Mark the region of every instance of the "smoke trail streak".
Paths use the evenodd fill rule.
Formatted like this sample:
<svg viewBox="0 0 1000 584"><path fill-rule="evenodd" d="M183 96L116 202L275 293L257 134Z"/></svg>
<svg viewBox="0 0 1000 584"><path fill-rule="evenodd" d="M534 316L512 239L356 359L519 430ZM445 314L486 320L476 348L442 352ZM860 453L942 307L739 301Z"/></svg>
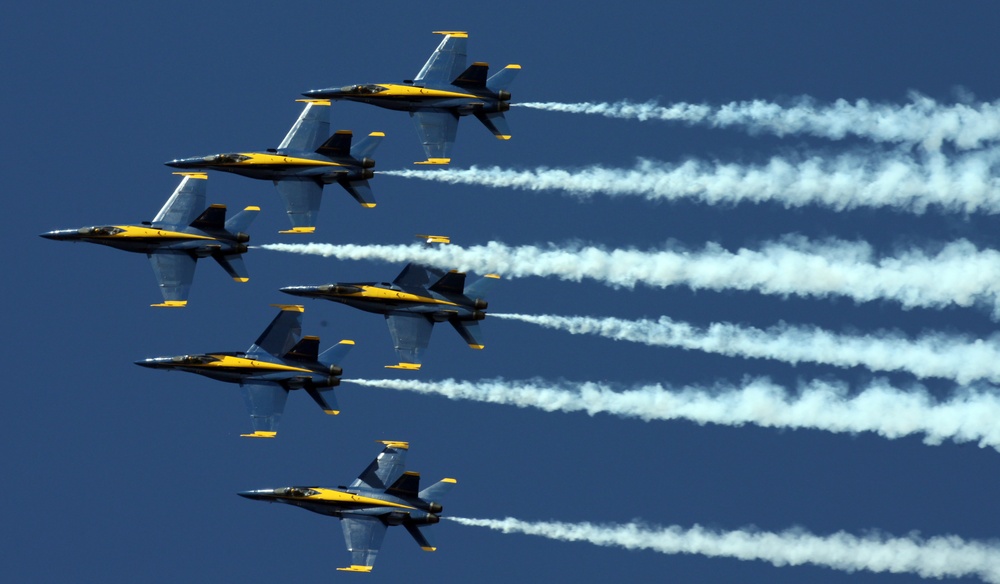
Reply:
<svg viewBox="0 0 1000 584"><path fill-rule="evenodd" d="M551 276L576 282L589 278L611 286L631 288L638 284L660 287L686 285L694 289L755 291L763 294L823 297L833 294L847 296L860 303L880 299L897 301L907 308L919 307L942 308L951 305L967 307L979 302L991 305L995 315L1000 318L1000 251L981 250L966 240L950 243L933 255L914 249L893 257L878 258L871 246L864 243L840 241L811 242L803 238L793 237L766 243L758 250L741 249L733 253L711 243L699 252L676 247L659 251L611 250L590 246L507 246L498 242L465 248L455 245L432 247L417 245L411 246L306 244L272 244L260 246L264 249L348 259L376 259L393 262L416 261L448 269L502 274L506 277Z"/></svg>
<svg viewBox="0 0 1000 584"><path fill-rule="evenodd" d="M790 363L808 362L843 367L862 366L874 371L898 371L907 372L919 378L936 377L951 379L963 384L979 379L1000 382L1000 344L997 339L971 339L934 333L911 340L884 331L864 336L843 335L812 327L802 327L783 324L766 329L743 327L729 323L714 323L704 330L663 316L658 320L631 320L574 316L507 314L492 313L490 317L522 321L575 334L595 334L609 339L631 341L653 346L666 346L746 358L764 358Z"/></svg>
<svg viewBox="0 0 1000 584"><path fill-rule="evenodd" d="M838 140L852 135L878 142L919 144L928 151L938 151L946 141L961 150L980 148L990 142L1000 140L1000 102L944 105L926 96L912 93L910 102L902 105L874 104L863 98L853 103L840 99L829 105L821 105L808 98L801 98L789 107L761 100L733 102L718 106L704 104L676 103L664 106L654 101L639 103L629 101L572 103L536 102L512 104L517 106L550 111L600 115L612 118L684 122L691 125L702 124L717 128L740 126L752 133L769 133L779 136L797 133Z"/></svg>
<svg viewBox="0 0 1000 584"><path fill-rule="evenodd" d="M893 537L877 534L857 536L841 531L828 536L818 536L797 528L775 533L749 528L732 531L716 531L696 525L688 530L680 526L654 527L634 522L618 525L603 525L590 523L528 522L509 517L501 520L451 517L449 519L468 526L484 527L502 532L535 535L559 541L581 541L600 546L625 548L631 550L650 550L666 554L698 554L704 556L766 561L777 567L811 564L851 572L862 570L874 572L909 573L929 578L976 576L987 582L1000 583L1000 549L995 542L967 541L952 535L923 538L917 536Z"/></svg>
<svg viewBox="0 0 1000 584"><path fill-rule="evenodd" d="M723 383L676 388L655 384L620 391L601 383L554 382L538 379L526 381L486 380L473 382L450 379L432 382L397 379L344 379L345 383L443 396L452 399L537 408L549 412L585 412L591 416L602 413L647 421L684 419L703 425L709 423L731 426L753 424L763 427L786 429L812 429L840 433L873 432L890 440L921 433L926 444L937 445L945 441L974 442L1000 451L1000 395L985 389L963 388L945 402L939 402L921 385L904 390L891 386L887 380L875 380L856 395L850 396L846 384L818 381L802 384L794 395L765 378L746 379L740 386Z"/></svg>
<svg viewBox="0 0 1000 584"><path fill-rule="evenodd" d="M610 168L599 165L570 170L542 167L531 170L487 168L382 171L381 174L449 183L538 191L559 191L581 198L602 194L610 197L639 196L654 201L694 200L704 204L777 203L789 207L818 205L838 210L885 207L920 214L932 206L948 212L968 213L979 212L994 214L1000 212L1000 180L997 176L997 152L986 151L963 155L952 162L940 155L928 155L921 161L898 155L843 155L832 159L818 157L796 160L775 157L762 166L691 160L676 165L641 158L634 168Z"/></svg>

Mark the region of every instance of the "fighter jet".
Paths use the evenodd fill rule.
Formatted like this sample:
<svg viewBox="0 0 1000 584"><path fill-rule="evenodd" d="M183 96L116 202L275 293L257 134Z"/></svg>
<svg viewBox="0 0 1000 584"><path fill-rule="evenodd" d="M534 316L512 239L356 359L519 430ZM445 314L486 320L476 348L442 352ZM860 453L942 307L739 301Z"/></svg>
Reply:
<svg viewBox="0 0 1000 584"><path fill-rule="evenodd" d="M399 363L386 368L420 370L421 358L427 348L434 323L448 321L472 349L484 349L478 321L485 319L488 304L484 297L500 277L491 273L466 288L466 274L409 263L393 282L340 283L315 286L293 286L281 288L282 292L298 296L324 299L345 304L365 311L384 314L399 359ZM429 244L446 244L451 241L446 236L420 235Z"/></svg>
<svg viewBox="0 0 1000 584"><path fill-rule="evenodd" d="M392 441L377 441L385 445L384 449L356 480L346 487L342 486L336 488L307 486L243 491L239 495L250 499L294 505L310 511L339 518L343 529L348 551L352 554L351 565L337 570L357 572L371 572L388 526L402 524L424 551L436 551L421 531L420 526L436 524L443 509L436 501L453 488L457 481L452 478L445 478L424 490L419 490L420 473L404 471L405 457L409 447L408 442Z"/></svg>
<svg viewBox="0 0 1000 584"><path fill-rule="evenodd" d="M254 433L240 435L245 437L272 438L276 436L277 427L285 406L289 390L304 389L326 414L335 415L340 413L331 390L339 384L342 370L338 365L353 346L355 341L343 340L323 353L318 355L319 337L305 336L300 339L302 306L290 305L273 305L281 310L251 347L244 352L217 352L145 359L134 362L143 367L190 372L222 381L240 384L242 395L252 420Z"/></svg>
<svg viewBox="0 0 1000 584"><path fill-rule="evenodd" d="M426 160L415 164L449 164L450 152L456 137L459 116L474 115L500 140L509 140L511 135L504 113L510 109L511 94L508 90L521 65L510 64L488 79L488 63L475 62L466 69L466 49L468 33L459 31L434 31L446 36L414 79L396 83L367 84L312 90L302 94L308 97L363 102L389 109L408 111L423 144Z"/></svg>
<svg viewBox="0 0 1000 584"><path fill-rule="evenodd" d="M304 110L278 147L262 152L238 152L172 160L165 164L174 168L223 171L258 179L272 180L284 202L293 229L281 233L314 233L324 184L339 183L366 209L377 206L367 179L374 177L372 169L376 163L370 157L385 135L381 132L373 132L352 147L352 131L340 129L331 136L329 129L329 100L298 100L306 103Z"/></svg>
<svg viewBox="0 0 1000 584"><path fill-rule="evenodd" d="M236 282L247 282L249 278L241 256L248 248L249 236L244 232L259 212L259 206L250 206L226 221L226 206L215 204L206 208L206 173L174 173L184 175L179 185L153 220L137 225L110 225L51 231L40 235L46 239L95 243L133 252L145 253L149 257L163 296L164 302L151 305L157 307L182 307L186 305L198 258L212 257Z"/></svg>

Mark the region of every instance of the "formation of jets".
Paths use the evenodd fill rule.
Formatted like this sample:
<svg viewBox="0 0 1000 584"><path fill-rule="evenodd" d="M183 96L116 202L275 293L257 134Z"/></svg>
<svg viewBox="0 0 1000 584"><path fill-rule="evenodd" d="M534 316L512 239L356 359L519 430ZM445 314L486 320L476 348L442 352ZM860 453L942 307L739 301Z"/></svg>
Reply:
<svg viewBox="0 0 1000 584"><path fill-rule="evenodd" d="M53 240L89 242L148 255L164 300L154 307L183 307L187 304L197 259L211 257L238 283L250 280L242 258L250 239L246 231L261 209L250 205L227 220L225 205L206 205L207 170L221 171L273 182L293 227L280 233L314 234L324 185L338 183L366 209L377 206L369 182L374 176L372 155L385 134L374 131L354 144L351 130L330 131L331 100L358 101L410 113L427 155L420 164L448 164L460 116L474 115L500 140L511 138L504 113L509 110L509 87L520 67L512 64L490 77L487 63L478 62L466 67L467 32L443 31L444 38L415 78L398 84L371 84L307 91L302 113L277 148L176 159L166 165L183 170L180 184L151 221L50 231L40 235ZM345 339L321 353L319 337L301 335L303 306L276 304L280 311L248 350L200 353L142 359L135 363L148 368L187 372L238 385L252 421L253 432L241 436L274 439L290 391L303 389L327 415L340 414L333 390L340 382L342 360L355 344ZM437 501L457 483L450 477L420 491L418 473L404 471L408 442L383 440L385 448L359 477L347 487L290 487L240 492L245 498L285 503L340 519L352 561L345 571L370 572L388 526L402 524L424 550L434 551L420 527L438 523L443 508ZM326 299L385 316L399 361L388 368L419 371L435 323L448 322L472 349L485 347L479 324L486 316L486 295L500 277L491 273L467 285L465 273L412 262L391 282L366 282L284 287L280 291L299 296ZM429 245L448 245L448 236L420 236Z"/></svg>

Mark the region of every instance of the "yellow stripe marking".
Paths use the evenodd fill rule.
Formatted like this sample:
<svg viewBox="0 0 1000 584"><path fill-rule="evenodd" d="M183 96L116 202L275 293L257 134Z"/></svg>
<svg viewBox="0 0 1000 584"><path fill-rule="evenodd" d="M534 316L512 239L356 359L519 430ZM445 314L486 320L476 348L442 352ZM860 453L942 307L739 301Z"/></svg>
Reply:
<svg viewBox="0 0 1000 584"><path fill-rule="evenodd" d="M435 547L429 547L421 546L421 548L423 551L432 552L436 551L437 548Z"/></svg>
<svg viewBox="0 0 1000 584"><path fill-rule="evenodd" d="M173 172L174 175L179 175L189 177L194 179L198 179L207 180L208 178L207 173L201 172Z"/></svg>
<svg viewBox="0 0 1000 584"><path fill-rule="evenodd" d="M372 208L376 207L376 203L361 203L361 206L365 208Z"/></svg>
<svg viewBox="0 0 1000 584"><path fill-rule="evenodd" d="M288 371L312 373L309 369L302 368L252 359L245 358L226 355L213 355L209 355L219 360L201 364L185 364L186 367L205 368L217 368L226 369L230 368L249 369L253 369L267 371Z"/></svg>
<svg viewBox="0 0 1000 584"><path fill-rule="evenodd" d="M496 274L487 274L483 277L494 279L500 279L501 277L500 275Z"/></svg>
<svg viewBox="0 0 1000 584"><path fill-rule="evenodd" d="M405 505L389 501L364 496L331 489L313 489L318 491L318 494L313 495L306 497L301 497L301 499L326 501L338 503L351 503L363 506L380 506L393 507L405 509L415 509L415 507Z"/></svg>
<svg viewBox="0 0 1000 584"><path fill-rule="evenodd" d="M484 349L485 345L479 344L469 344L468 346L473 349L481 350Z"/></svg>
<svg viewBox="0 0 1000 584"><path fill-rule="evenodd" d="M386 133L379 131L374 131L369 134L369 136L376 137L384 137Z"/></svg>
<svg viewBox="0 0 1000 584"><path fill-rule="evenodd" d="M248 206L244 208L244 211L259 211L261 210L259 206Z"/></svg>
<svg viewBox="0 0 1000 584"><path fill-rule="evenodd" d="M511 139L511 135L496 135L495 137L500 140L505 140L503 141L509 140Z"/></svg>
<svg viewBox="0 0 1000 584"><path fill-rule="evenodd" d="M368 573L372 571L372 566L366 566L352 565L348 567L337 568L338 571L344 571L355 572Z"/></svg>
<svg viewBox="0 0 1000 584"><path fill-rule="evenodd" d="M291 311L304 312L304 305L276 304L271 304L270 306L278 308L284 311Z"/></svg>
<svg viewBox="0 0 1000 584"><path fill-rule="evenodd" d="M446 165L450 163L450 158L429 158L424 161L420 161L414 162L414 164L421 165Z"/></svg>
<svg viewBox="0 0 1000 584"><path fill-rule="evenodd" d="M314 104L318 106L331 106L331 100L327 99L297 99L296 102L309 103Z"/></svg>
<svg viewBox="0 0 1000 584"><path fill-rule="evenodd" d="M244 277L234 277L233 280L237 282L244 283L248 282L250 278Z"/></svg>
<svg viewBox="0 0 1000 584"><path fill-rule="evenodd" d="M113 226L124 231L110 235L90 236L95 237L114 239L134 238L139 239L187 239L212 240L216 239L212 237L141 226L119 225Z"/></svg>
<svg viewBox="0 0 1000 584"><path fill-rule="evenodd" d="M521 69L521 66L518 64L509 64L504 68L511 69L517 69L517 70Z"/></svg>
<svg viewBox="0 0 1000 584"><path fill-rule="evenodd" d="M467 38L469 34L465 31L433 31L432 34L438 34L452 36L456 38Z"/></svg>
<svg viewBox="0 0 1000 584"><path fill-rule="evenodd" d="M444 478L439 482L443 482L456 484L457 482L457 480L453 478Z"/></svg>
<svg viewBox="0 0 1000 584"><path fill-rule="evenodd" d="M363 290L358 293L344 294L338 295L343 298L358 298L384 300L421 303L446 305L449 306L458 306L457 303L409 293L372 286L360 286Z"/></svg>
<svg viewBox="0 0 1000 584"><path fill-rule="evenodd" d="M408 97L412 96L419 97L446 98L466 98L475 99L478 97L474 94L432 89L416 86L393 84L379 84L387 89L374 94L376 99L387 97Z"/></svg>
<svg viewBox="0 0 1000 584"><path fill-rule="evenodd" d="M339 415L340 411L338 410L324 410L324 413L330 415Z"/></svg>

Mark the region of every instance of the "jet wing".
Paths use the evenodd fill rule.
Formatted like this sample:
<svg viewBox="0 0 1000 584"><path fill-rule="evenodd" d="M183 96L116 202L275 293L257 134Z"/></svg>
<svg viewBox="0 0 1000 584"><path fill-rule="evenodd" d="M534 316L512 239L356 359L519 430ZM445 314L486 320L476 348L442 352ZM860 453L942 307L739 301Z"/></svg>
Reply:
<svg viewBox="0 0 1000 584"><path fill-rule="evenodd" d="M433 322L421 313L396 312L387 314L385 317L400 364L392 367L418 369L421 362L421 355L427 347L433 327Z"/></svg>
<svg viewBox="0 0 1000 584"><path fill-rule="evenodd" d="M344 568L338 568L338 570L363 572L370 572L383 541L388 526L376 517L364 515L343 514L341 522L347 548L352 553L351 566Z"/></svg>
<svg viewBox="0 0 1000 584"><path fill-rule="evenodd" d="M175 173L184 175L182 180L168 200L153 219L153 223L158 223L187 226L195 220L206 209L206 193L207 173Z"/></svg>
<svg viewBox="0 0 1000 584"><path fill-rule="evenodd" d="M293 227L291 231L284 231L281 233L312 233L315 229L316 217L319 211L323 187L318 181L311 179L285 179L278 181L274 181L275 186L286 207L286 211Z"/></svg>
<svg viewBox="0 0 1000 584"><path fill-rule="evenodd" d="M259 353L261 350L278 357L286 355L297 342L301 334L301 316L303 307L295 305L277 305L281 310L247 352L249 354Z"/></svg>
<svg viewBox="0 0 1000 584"><path fill-rule="evenodd" d="M452 146L456 139L458 123L458 117L449 111L442 111L424 110L409 113L422 143L428 161L433 159L442 160L446 163L449 159Z"/></svg>
<svg viewBox="0 0 1000 584"><path fill-rule="evenodd" d="M276 384L259 384L249 383L241 386L241 392L248 411L251 417L254 430L254 434L244 434L241 436L252 437L274 437L287 400L288 390Z"/></svg>
<svg viewBox="0 0 1000 584"><path fill-rule="evenodd" d="M196 266L196 258L184 252L155 252L148 255L165 303L152 305L162 307L181 307L186 305Z"/></svg>
<svg viewBox="0 0 1000 584"><path fill-rule="evenodd" d="M445 275L445 271L435 268L415 263L409 263L394 280L393 283L405 288L427 288L428 284L439 279Z"/></svg>
<svg viewBox="0 0 1000 584"><path fill-rule="evenodd" d="M445 34L444 38L414 79L415 82L448 83L455 79L466 69L467 47L467 33L455 31L435 31L435 34Z"/></svg>
<svg viewBox="0 0 1000 584"><path fill-rule="evenodd" d="M405 472L405 461L408 450L408 443L385 441L386 446L383 450L355 480L350 484L349 488L369 487L373 489L386 490L398 480Z"/></svg>
<svg viewBox="0 0 1000 584"><path fill-rule="evenodd" d="M330 136L329 111L330 102L326 100L299 100L306 102L306 106L295 123L285 136L277 149L282 150L286 149L313 152L325 142Z"/></svg>

